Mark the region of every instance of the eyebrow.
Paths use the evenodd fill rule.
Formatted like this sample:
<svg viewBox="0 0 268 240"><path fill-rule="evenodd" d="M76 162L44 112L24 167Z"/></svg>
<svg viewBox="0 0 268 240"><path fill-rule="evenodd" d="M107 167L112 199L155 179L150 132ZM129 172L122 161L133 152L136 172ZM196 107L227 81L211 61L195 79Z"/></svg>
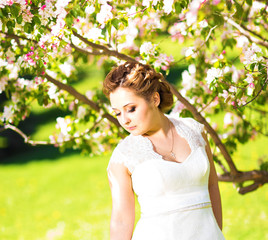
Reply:
<svg viewBox="0 0 268 240"><path fill-rule="evenodd" d="M123 108L129 105L133 104L135 103L128 103L124 105ZM116 110L118 108L114 108L112 107L113 110Z"/></svg>

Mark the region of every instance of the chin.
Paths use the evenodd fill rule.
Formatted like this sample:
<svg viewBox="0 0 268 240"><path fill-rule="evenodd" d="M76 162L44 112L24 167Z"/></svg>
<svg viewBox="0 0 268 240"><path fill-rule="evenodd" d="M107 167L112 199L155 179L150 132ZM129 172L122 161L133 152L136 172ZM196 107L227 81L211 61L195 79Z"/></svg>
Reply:
<svg viewBox="0 0 268 240"><path fill-rule="evenodd" d="M131 131L127 130L128 132L134 136L142 135L141 134L141 132L135 129L136 130Z"/></svg>

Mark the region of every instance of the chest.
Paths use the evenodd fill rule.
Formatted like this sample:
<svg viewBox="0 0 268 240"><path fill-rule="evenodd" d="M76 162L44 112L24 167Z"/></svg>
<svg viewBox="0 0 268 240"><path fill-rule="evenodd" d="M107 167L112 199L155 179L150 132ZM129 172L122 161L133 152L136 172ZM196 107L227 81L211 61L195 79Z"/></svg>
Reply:
<svg viewBox="0 0 268 240"><path fill-rule="evenodd" d="M201 147L192 152L183 163L179 163L168 161L161 159L152 159L142 163L137 166L135 170L132 174L132 180L134 192L138 195L147 195L154 196L166 194L183 191L189 191L193 188L201 186L207 186L208 182L209 172L209 162L205 153L205 150Z"/></svg>

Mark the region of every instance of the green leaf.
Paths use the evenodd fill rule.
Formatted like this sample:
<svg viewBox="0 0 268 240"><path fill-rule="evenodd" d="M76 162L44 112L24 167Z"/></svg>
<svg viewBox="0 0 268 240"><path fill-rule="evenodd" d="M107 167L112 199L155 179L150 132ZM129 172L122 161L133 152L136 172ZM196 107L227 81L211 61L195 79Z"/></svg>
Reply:
<svg viewBox="0 0 268 240"><path fill-rule="evenodd" d="M37 97L38 103L41 107L42 106L44 101L43 95L40 95Z"/></svg>
<svg viewBox="0 0 268 240"><path fill-rule="evenodd" d="M242 19L243 14L244 10L243 9L239 3L238 4L236 0L235 2L236 12L234 16L234 17L238 19Z"/></svg>
<svg viewBox="0 0 268 240"><path fill-rule="evenodd" d="M175 10L177 14L181 13L182 9L181 4L178 2L176 2L175 5Z"/></svg>
<svg viewBox="0 0 268 240"><path fill-rule="evenodd" d="M14 21L8 21L6 25L7 25L8 31L8 33L13 33L14 31L13 30L15 26L15 25Z"/></svg>
<svg viewBox="0 0 268 240"><path fill-rule="evenodd" d="M111 22L112 26L114 26L118 31L119 28L120 20L116 18L112 19Z"/></svg>
<svg viewBox="0 0 268 240"><path fill-rule="evenodd" d="M128 18L123 17L122 19L121 17L121 23L122 21L123 25L127 27L128 25Z"/></svg>
<svg viewBox="0 0 268 240"><path fill-rule="evenodd" d="M215 23L215 25L223 25L224 23L224 19L221 15L217 14L213 14Z"/></svg>
<svg viewBox="0 0 268 240"><path fill-rule="evenodd" d="M17 17L19 18L16 18L18 24L21 24L23 19L22 16L22 14Z"/></svg>
<svg viewBox="0 0 268 240"><path fill-rule="evenodd" d="M38 18L40 17L34 16L32 20L36 25L40 25L41 23L40 19Z"/></svg>
<svg viewBox="0 0 268 240"><path fill-rule="evenodd" d="M251 6L252 6L252 0L246 0L247 4Z"/></svg>
<svg viewBox="0 0 268 240"><path fill-rule="evenodd" d="M232 1L230 0L226 0L226 5L228 10L230 11L232 7Z"/></svg>
<svg viewBox="0 0 268 240"><path fill-rule="evenodd" d="M24 31L27 33L31 33L33 30L34 24L28 23L29 22L25 23L24 27Z"/></svg>
<svg viewBox="0 0 268 240"><path fill-rule="evenodd" d="M65 19L66 23L68 27L71 27L73 23L73 18L69 13Z"/></svg>
<svg viewBox="0 0 268 240"><path fill-rule="evenodd" d="M78 12L75 10L73 8L70 12L76 19L78 15Z"/></svg>
<svg viewBox="0 0 268 240"><path fill-rule="evenodd" d="M19 14L20 9L19 5L15 4L13 4L10 9L12 15L16 18Z"/></svg>

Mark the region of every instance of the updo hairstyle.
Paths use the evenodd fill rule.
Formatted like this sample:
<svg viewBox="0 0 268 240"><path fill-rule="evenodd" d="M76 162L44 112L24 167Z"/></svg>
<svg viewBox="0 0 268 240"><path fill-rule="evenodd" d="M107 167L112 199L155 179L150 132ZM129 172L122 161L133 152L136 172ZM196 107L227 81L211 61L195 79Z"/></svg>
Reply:
<svg viewBox="0 0 268 240"><path fill-rule="evenodd" d="M128 88L134 91L138 96L142 97L146 100L149 101L154 93L158 92L160 96L160 101L159 108L163 113L170 108L173 104L173 95L171 92L170 86L168 84L161 73L158 73L152 68L148 65L144 65L136 62L127 62L111 70L106 77L103 83L103 92L109 99L109 95L119 87Z"/></svg>

